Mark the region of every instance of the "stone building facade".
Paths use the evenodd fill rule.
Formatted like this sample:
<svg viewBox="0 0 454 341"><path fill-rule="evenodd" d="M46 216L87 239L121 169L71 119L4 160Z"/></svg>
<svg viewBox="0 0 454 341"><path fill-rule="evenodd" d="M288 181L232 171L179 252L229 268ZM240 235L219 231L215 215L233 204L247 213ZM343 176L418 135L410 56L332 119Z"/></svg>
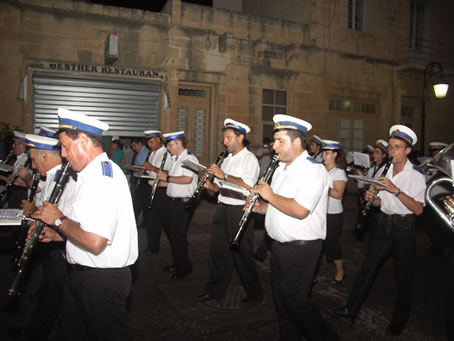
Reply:
<svg viewBox="0 0 454 341"><path fill-rule="evenodd" d="M243 12L184 3L179 0L168 0L161 13L112 7L67 0L2 0L0 4L0 97L2 104L0 120L28 132L43 124L51 126L56 124L56 107L64 105L67 95L60 87L60 82L71 81L72 88L80 88L86 83L106 82L115 89L118 82L132 88L152 85L149 96L137 97L137 109L133 99L121 107L122 91L108 99L109 103L120 103L111 112L89 104L90 100L74 98L70 108L118 123L111 135L133 136L148 128L158 128L164 131L186 130L189 146L204 164L212 161L221 149L221 129L224 119L229 117L248 124L252 130L248 139L252 145L259 145L263 137L271 135L273 113L288 113L309 121L313 126L312 132L326 139L341 140L347 150L361 150L364 145L386 137L389 126L401 122L409 125L420 135L422 97L426 102L425 145L434 140L452 143L452 109L454 103L452 91L444 101L436 101L428 88L424 89L425 66L434 60L443 64L444 77L450 81L454 67L454 40L449 15L454 9L453 1L383 1L379 0L307 1L280 0L280 10L275 7L276 2L242 0ZM106 40L110 34L118 37L118 53L113 64L105 58ZM42 94L40 86L48 81L48 92ZM52 88L59 92L59 100L52 99ZM93 84L91 97L100 95ZM235 1L236 9L242 2Z"/></svg>

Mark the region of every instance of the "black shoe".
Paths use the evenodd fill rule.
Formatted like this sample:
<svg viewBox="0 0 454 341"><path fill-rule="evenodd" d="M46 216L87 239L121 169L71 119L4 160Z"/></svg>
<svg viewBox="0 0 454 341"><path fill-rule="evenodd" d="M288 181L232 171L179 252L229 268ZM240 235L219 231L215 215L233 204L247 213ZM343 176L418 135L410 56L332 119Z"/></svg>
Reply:
<svg viewBox="0 0 454 341"><path fill-rule="evenodd" d="M176 267L173 263L172 265L168 265L163 267L162 270L166 272L176 272Z"/></svg>
<svg viewBox="0 0 454 341"><path fill-rule="evenodd" d="M339 321L341 321L350 325L350 326L354 324L355 319L355 315L350 314L349 310L344 306L343 307L335 308L331 308L327 310L328 314Z"/></svg>
<svg viewBox="0 0 454 341"><path fill-rule="evenodd" d="M391 336L399 336L402 332L404 328L404 327L399 326L391 322L388 326L385 332L386 335Z"/></svg>
<svg viewBox="0 0 454 341"><path fill-rule="evenodd" d="M214 299L212 296L207 293L203 293L198 295L197 295L194 300L195 302L204 303L210 300Z"/></svg>
<svg viewBox="0 0 454 341"><path fill-rule="evenodd" d="M192 269L187 270L182 272L179 272L177 271L172 274L171 277L172 280L182 279L186 277L193 272Z"/></svg>

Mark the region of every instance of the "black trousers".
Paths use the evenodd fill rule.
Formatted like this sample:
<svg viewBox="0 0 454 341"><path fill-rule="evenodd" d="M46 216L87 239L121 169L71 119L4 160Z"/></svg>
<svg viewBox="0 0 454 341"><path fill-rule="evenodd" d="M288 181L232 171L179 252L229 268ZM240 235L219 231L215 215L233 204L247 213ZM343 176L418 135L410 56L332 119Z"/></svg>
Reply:
<svg viewBox="0 0 454 341"><path fill-rule="evenodd" d="M234 268L236 270L247 295L251 300L262 301L264 297L263 288L258 277L256 264L254 256L253 245L254 228L250 219L245 231L238 250L231 250L230 243L237 231L239 222L243 214L242 206L224 206L219 205L216 209L215 215L213 220L208 264L210 277L206 287L206 293L215 298L220 299L224 298L228 289Z"/></svg>
<svg viewBox="0 0 454 341"><path fill-rule="evenodd" d="M128 324L127 307L127 301L131 288L131 275L129 267L123 268L101 269L74 269L70 267L67 284L65 289L59 317L58 340L127 340L131 338Z"/></svg>
<svg viewBox="0 0 454 341"><path fill-rule="evenodd" d="M39 245L37 251L38 261L42 266L43 274L41 286L38 293L38 298L36 304L29 321L27 328L33 336L35 340L47 340L50 332L57 319L62 301L67 275L67 263L64 256L65 247L64 243L51 243L47 244Z"/></svg>
<svg viewBox="0 0 454 341"><path fill-rule="evenodd" d="M339 260L343 258L342 249L340 243L340 239L342 231L343 223L343 213L336 214L327 214L327 225L326 238L324 244L324 251L326 255L328 261Z"/></svg>
<svg viewBox="0 0 454 341"><path fill-rule="evenodd" d="M357 315L360 309L362 304L367 296L374 279L383 261L392 253L396 261L396 270L398 298L395 304L392 319L392 324L399 328L403 328L408 320L412 301L413 289L414 253L415 253L415 215L386 215L382 213L376 216L376 221L372 224L369 235L368 247L365 260L356 279L346 306L352 315Z"/></svg>
<svg viewBox="0 0 454 341"><path fill-rule="evenodd" d="M147 247L150 252L154 254L158 254L160 249L160 243L162 224L162 218L161 220L162 213L166 206L166 187L157 187L154 199L150 210L149 206L149 202L145 210L145 222L147 229ZM150 189L150 194L149 199L151 199L151 186Z"/></svg>
<svg viewBox="0 0 454 341"><path fill-rule="evenodd" d="M448 286L447 299L446 324L448 335L448 341L454 341L454 252L450 256L448 267Z"/></svg>
<svg viewBox="0 0 454 341"><path fill-rule="evenodd" d="M138 187L133 198L133 204L134 212L136 220L136 222L141 212L145 213L148 208L149 203L150 199L150 187L151 187L148 183L146 179L139 179L140 182Z"/></svg>
<svg viewBox="0 0 454 341"><path fill-rule="evenodd" d="M164 199L164 208L161 222L169 241L173 259L177 274L185 274L192 271L192 264L189 257L187 231L191 213L187 210L184 207L185 202L180 199L181 198L175 199L170 198L166 195Z"/></svg>
<svg viewBox="0 0 454 341"><path fill-rule="evenodd" d="M322 240L315 240L306 245L297 245L293 243L283 243L273 242L271 263L272 273L272 293L278 319L280 335L280 340L302 340L303 337L308 340L336 340L337 336L329 327L322 318L319 311L312 301L310 297L313 279L316 268L322 249Z"/></svg>

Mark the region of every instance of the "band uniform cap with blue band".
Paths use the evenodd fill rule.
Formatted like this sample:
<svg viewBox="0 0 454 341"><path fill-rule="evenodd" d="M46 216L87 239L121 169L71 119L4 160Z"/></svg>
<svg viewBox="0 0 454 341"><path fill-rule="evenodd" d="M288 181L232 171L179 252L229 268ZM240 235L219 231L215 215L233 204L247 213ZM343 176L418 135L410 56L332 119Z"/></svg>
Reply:
<svg viewBox="0 0 454 341"><path fill-rule="evenodd" d="M148 130L144 131L145 136L147 139L153 137L161 137L161 131L157 130Z"/></svg>
<svg viewBox="0 0 454 341"><path fill-rule="evenodd" d="M368 144L365 146L365 150L366 148L367 152L372 153L374 152L374 147L372 145Z"/></svg>
<svg viewBox="0 0 454 341"><path fill-rule="evenodd" d="M409 143L410 146L416 144L417 142L417 137L415 133L409 128L407 126L401 125L394 125L390 128L389 132L390 138L396 138L401 139Z"/></svg>
<svg viewBox="0 0 454 341"><path fill-rule="evenodd" d="M224 127L226 128L230 128L238 130L243 134L245 135L251 131L249 127L249 126L246 125L242 123L235 121L231 119L226 119L224 122Z"/></svg>
<svg viewBox="0 0 454 341"><path fill-rule="evenodd" d="M388 144L385 140L381 139L378 139L376 142L376 147L380 148L381 149L386 153L387 153L387 148Z"/></svg>
<svg viewBox="0 0 454 341"><path fill-rule="evenodd" d="M52 129L43 126L42 125L38 134L39 135L43 136L52 137L56 134L56 131Z"/></svg>
<svg viewBox="0 0 454 341"><path fill-rule="evenodd" d="M273 120L275 124L274 126L274 130L297 130L302 132L305 134L312 129L312 125L310 123L298 118L292 116L280 114L278 114L273 116Z"/></svg>
<svg viewBox="0 0 454 341"><path fill-rule="evenodd" d="M26 138L26 134L22 132L18 131L13 131L14 137L13 135L13 139L17 140L21 142L26 143L28 142Z"/></svg>
<svg viewBox="0 0 454 341"><path fill-rule="evenodd" d="M447 143L439 142L430 142L429 144L429 148L432 150L441 150L448 146L448 144Z"/></svg>
<svg viewBox="0 0 454 341"><path fill-rule="evenodd" d="M313 135L311 140L320 145L321 146L323 142L323 141L319 136L315 135Z"/></svg>
<svg viewBox="0 0 454 341"><path fill-rule="evenodd" d="M77 130L94 135L98 136L102 136L103 131L107 131L109 129L109 125L99 120L81 113L77 112L73 112L69 110L62 108L58 108L59 124L59 129L68 129Z"/></svg>
<svg viewBox="0 0 454 341"><path fill-rule="evenodd" d="M163 135L164 138L166 143L167 143L175 139L184 138L184 131L178 131L180 132L176 132L164 134Z"/></svg>
<svg viewBox="0 0 454 341"><path fill-rule="evenodd" d="M340 142L331 140L322 140L322 150L336 150L340 149Z"/></svg>
<svg viewBox="0 0 454 341"><path fill-rule="evenodd" d="M40 149L45 150L55 150L59 149L59 141L58 139L52 138L45 136L30 134L26 134L25 136L27 140L27 145L32 148Z"/></svg>

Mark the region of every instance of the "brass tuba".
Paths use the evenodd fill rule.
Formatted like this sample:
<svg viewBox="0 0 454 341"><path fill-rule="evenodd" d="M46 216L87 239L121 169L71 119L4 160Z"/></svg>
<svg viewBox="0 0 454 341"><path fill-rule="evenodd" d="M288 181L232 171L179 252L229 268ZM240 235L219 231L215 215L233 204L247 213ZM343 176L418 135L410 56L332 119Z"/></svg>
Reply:
<svg viewBox="0 0 454 341"><path fill-rule="evenodd" d="M433 189L438 185L445 182L449 183L454 186L452 170L451 165L451 161L454 160L454 142L439 152L430 162L426 167L426 170L434 170L439 171L446 176L434 180L426 187L425 198L426 202L429 204L443 221L443 222L447 224L450 229L454 230L454 216L453 212L449 208L449 206L445 204L445 207L442 208L433 201L431 193Z"/></svg>

